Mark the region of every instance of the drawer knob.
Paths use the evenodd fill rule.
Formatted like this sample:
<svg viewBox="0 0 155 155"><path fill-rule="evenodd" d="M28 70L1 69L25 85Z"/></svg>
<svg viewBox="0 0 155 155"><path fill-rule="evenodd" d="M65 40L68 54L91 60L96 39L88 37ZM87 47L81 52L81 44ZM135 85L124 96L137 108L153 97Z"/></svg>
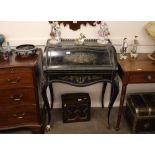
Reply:
<svg viewBox="0 0 155 155"><path fill-rule="evenodd" d="M10 70L11 73L14 73L14 69L12 67Z"/></svg>
<svg viewBox="0 0 155 155"><path fill-rule="evenodd" d="M153 78L151 77L153 76L149 75L147 76L148 80L151 80Z"/></svg>
<svg viewBox="0 0 155 155"><path fill-rule="evenodd" d="M23 119L25 114L26 113L21 113L23 114L13 114L13 117L16 117L18 119Z"/></svg>
<svg viewBox="0 0 155 155"><path fill-rule="evenodd" d="M22 116L20 116L16 118L20 119L24 119L23 118Z"/></svg>
<svg viewBox="0 0 155 155"><path fill-rule="evenodd" d="M25 117L22 117L26 114L24 113L22 113L21 116L16 117L19 119L23 119Z"/></svg>
<svg viewBox="0 0 155 155"><path fill-rule="evenodd" d="M14 95L10 96L10 100L11 99L14 101L21 101L23 97L23 95L19 95L19 97L13 96Z"/></svg>
<svg viewBox="0 0 155 155"><path fill-rule="evenodd" d="M22 79L19 77L18 76L15 80L7 79L8 82L12 84L16 84Z"/></svg>

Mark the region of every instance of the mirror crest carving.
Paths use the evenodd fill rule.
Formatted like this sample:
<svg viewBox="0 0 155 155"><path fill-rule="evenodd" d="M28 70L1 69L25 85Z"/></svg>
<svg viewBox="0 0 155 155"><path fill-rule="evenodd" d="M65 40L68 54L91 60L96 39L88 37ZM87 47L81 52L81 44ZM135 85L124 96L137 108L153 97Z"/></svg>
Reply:
<svg viewBox="0 0 155 155"><path fill-rule="evenodd" d="M81 25L87 26L86 25L88 24L92 26L96 26L96 25L101 23L101 21L57 21L59 25L62 24L65 26L69 25L69 27L70 29L75 31L79 29L80 29ZM50 25L53 21L49 21Z"/></svg>

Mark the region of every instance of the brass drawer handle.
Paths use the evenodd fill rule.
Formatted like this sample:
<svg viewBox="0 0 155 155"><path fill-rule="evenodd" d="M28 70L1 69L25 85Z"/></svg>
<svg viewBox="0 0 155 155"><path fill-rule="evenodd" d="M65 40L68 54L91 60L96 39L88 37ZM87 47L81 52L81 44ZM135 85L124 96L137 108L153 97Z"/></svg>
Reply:
<svg viewBox="0 0 155 155"><path fill-rule="evenodd" d="M20 116L16 118L20 119L24 119L23 118L22 116Z"/></svg>
<svg viewBox="0 0 155 155"><path fill-rule="evenodd" d="M12 84L16 84L22 79L19 77L18 76L15 80L7 79L8 82Z"/></svg>
<svg viewBox="0 0 155 155"><path fill-rule="evenodd" d="M153 76L149 75L147 76L148 80L151 80L153 78L151 77Z"/></svg>
<svg viewBox="0 0 155 155"><path fill-rule="evenodd" d="M19 95L19 97L17 98L14 96L10 96L10 100L11 99L15 101L21 101L23 97L23 95Z"/></svg>
<svg viewBox="0 0 155 155"><path fill-rule="evenodd" d="M26 114L24 113L22 113L21 116L16 117L19 119L23 119L25 117L22 117Z"/></svg>
<svg viewBox="0 0 155 155"><path fill-rule="evenodd" d="M23 113L19 115L15 114L13 114L13 117L16 117L18 119L23 119L25 117L22 117L26 114L24 113Z"/></svg>
<svg viewBox="0 0 155 155"><path fill-rule="evenodd" d="M21 101L21 98L15 98L14 101Z"/></svg>
<svg viewBox="0 0 155 155"><path fill-rule="evenodd" d="M12 67L10 70L11 73L14 73L14 69Z"/></svg>

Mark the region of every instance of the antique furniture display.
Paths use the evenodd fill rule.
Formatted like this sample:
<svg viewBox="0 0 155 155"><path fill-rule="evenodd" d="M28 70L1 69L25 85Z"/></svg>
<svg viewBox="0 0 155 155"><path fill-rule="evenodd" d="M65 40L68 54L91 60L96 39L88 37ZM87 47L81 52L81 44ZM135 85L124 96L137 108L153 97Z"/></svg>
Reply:
<svg viewBox="0 0 155 155"><path fill-rule="evenodd" d="M117 55L118 63L118 72L120 77L122 81L122 88L120 102L116 127L117 130L119 130L120 122L123 109L124 102L126 91L127 85L130 84L147 83L155 83L155 67L150 59L147 57L148 53L139 53L137 59L133 59L130 57L129 56L127 60L121 60L119 59L119 55Z"/></svg>
<svg viewBox="0 0 155 155"><path fill-rule="evenodd" d="M128 94L127 97L127 102L125 110L125 113L124 113L127 120L132 131L133 132L147 132L147 131L151 132L155 131L155 92L149 92L145 93L138 93Z"/></svg>
<svg viewBox="0 0 155 155"><path fill-rule="evenodd" d="M110 111L118 94L118 82L116 79L117 67L116 56L116 52L114 47L110 42L106 45L101 45L97 43L97 40L92 40L86 39L82 45L77 45L75 44L75 40L69 39L67 40L62 40L60 44L56 46L51 45L48 40L45 48L44 57L44 71L47 81L47 86L49 86L51 94L51 99L52 106L50 107L53 107L53 94L52 83L55 82L60 82L68 84L79 87L82 87L94 84L99 82L103 82L102 96L101 100L102 104L102 108L104 106L103 101L104 94L106 86L108 82L111 83L111 94L109 106L108 119L108 124L109 122ZM49 119L49 123L50 125L50 121ZM44 93L46 90L45 88ZM48 102L47 98L46 101Z"/></svg>
<svg viewBox="0 0 155 155"><path fill-rule="evenodd" d="M0 62L0 131L17 128L27 128L32 130L32 133L43 133L44 131L45 107L42 100L41 93L41 83L43 78L42 59L42 50L38 48L36 55L27 57L26 58L22 58L16 55L14 51L10 57L9 55L9 61L6 61Z"/></svg>
<svg viewBox="0 0 155 155"><path fill-rule="evenodd" d="M88 93L72 93L70 94L64 94L61 96L62 102L62 112L63 122L66 123L74 122L85 121L89 121L90 119L90 114L91 102L90 97Z"/></svg>

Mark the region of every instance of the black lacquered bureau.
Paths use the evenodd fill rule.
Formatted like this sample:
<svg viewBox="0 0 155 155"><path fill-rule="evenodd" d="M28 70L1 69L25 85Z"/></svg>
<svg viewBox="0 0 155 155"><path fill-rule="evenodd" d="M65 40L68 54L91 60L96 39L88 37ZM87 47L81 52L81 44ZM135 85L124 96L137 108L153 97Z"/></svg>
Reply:
<svg viewBox="0 0 155 155"><path fill-rule="evenodd" d="M49 125L50 123L50 110L46 93L46 89L49 85L51 96L51 109L53 106L53 91L52 84L55 82L59 82L68 84L79 87L82 87L94 84L100 82L104 83L103 84L101 102L104 108L104 95L107 83L111 83L111 93L110 100L108 108L109 108L108 115L108 125L109 123L109 118L111 109L118 94L118 88L117 71L118 69L116 59L116 51L114 47L110 42L106 45L101 45L97 43L97 40L93 39L89 39L85 41L83 45L79 45L75 44L74 40L68 39L63 39L60 44L56 45L51 45L48 39L44 52L44 71L46 79L46 85L44 89L44 99L46 103L49 116Z"/></svg>

